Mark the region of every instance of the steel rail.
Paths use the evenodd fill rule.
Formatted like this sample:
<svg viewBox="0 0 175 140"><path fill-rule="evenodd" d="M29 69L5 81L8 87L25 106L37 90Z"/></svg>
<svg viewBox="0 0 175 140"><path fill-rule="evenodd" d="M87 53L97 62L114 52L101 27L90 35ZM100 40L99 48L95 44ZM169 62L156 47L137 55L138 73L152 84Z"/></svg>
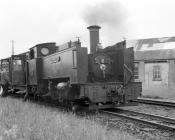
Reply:
<svg viewBox="0 0 175 140"><path fill-rule="evenodd" d="M175 126L175 119L169 117L157 115L145 113L133 111L131 110L121 109L117 108L118 111L124 111L130 113L141 115L145 117L149 117L162 120L169 123L173 123Z"/></svg>
<svg viewBox="0 0 175 140"><path fill-rule="evenodd" d="M156 126L156 127L165 129L172 130L174 131L175 129L175 119L174 119L167 117L160 116L144 113L137 112L129 110L120 109L116 109L118 110L110 111L103 110L102 113L105 113L113 115L119 117L131 120L142 123L148 125Z"/></svg>
<svg viewBox="0 0 175 140"><path fill-rule="evenodd" d="M143 99L135 99L137 100L132 100L132 102L142 103L147 104L151 104L164 106L171 107L175 107L175 102L159 101L155 100Z"/></svg>

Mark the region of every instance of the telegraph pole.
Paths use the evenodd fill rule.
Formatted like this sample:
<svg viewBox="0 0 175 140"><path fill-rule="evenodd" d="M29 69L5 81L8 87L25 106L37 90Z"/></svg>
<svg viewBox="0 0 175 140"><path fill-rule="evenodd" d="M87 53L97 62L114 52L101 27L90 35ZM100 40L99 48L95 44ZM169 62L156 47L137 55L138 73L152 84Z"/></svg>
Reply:
<svg viewBox="0 0 175 140"><path fill-rule="evenodd" d="M14 55L14 40L12 40L11 44L12 42L12 55Z"/></svg>

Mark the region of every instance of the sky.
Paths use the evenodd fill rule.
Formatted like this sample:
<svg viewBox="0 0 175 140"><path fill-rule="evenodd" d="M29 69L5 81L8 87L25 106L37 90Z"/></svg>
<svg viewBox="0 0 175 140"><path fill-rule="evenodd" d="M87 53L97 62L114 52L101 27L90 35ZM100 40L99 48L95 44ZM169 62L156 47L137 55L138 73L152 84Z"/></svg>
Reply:
<svg viewBox="0 0 175 140"><path fill-rule="evenodd" d="M9 57L12 53L12 40L14 40L14 50L16 54L28 51L29 48L39 43L52 42L56 42L58 45L63 44L71 40L75 41L79 36L83 46L89 48L89 34L87 26L97 24L101 26L100 33L100 41L104 47L114 44L125 39L129 40L145 38L168 37L175 36L175 1L171 0L0 0L0 58Z"/></svg>

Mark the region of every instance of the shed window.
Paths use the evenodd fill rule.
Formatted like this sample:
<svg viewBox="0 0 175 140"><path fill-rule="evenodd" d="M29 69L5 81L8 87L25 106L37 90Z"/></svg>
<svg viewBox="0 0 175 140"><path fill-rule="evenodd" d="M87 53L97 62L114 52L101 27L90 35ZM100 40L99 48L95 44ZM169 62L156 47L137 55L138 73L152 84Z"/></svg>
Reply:
<svg viewBox="0 0 175 140"><path fill-rule="evenodd" d="M134 66L134 79L139 79L139 63L135 63Z"/></svg>
<svg viewBox="0 0 175 140"><path fill-rule="evenodd" d="M154 66L153 67L153 81L160 81L161 79L161 70L160 65L156 65Z"/></svg>

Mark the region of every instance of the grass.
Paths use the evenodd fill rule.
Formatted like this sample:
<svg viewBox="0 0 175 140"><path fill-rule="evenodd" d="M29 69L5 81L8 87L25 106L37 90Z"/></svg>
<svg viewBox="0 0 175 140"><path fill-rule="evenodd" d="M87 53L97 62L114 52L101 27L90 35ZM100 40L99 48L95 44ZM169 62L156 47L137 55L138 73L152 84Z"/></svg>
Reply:
<svg viewBox="0 0 175 140"><path fill-rule="evenodd" d="M57 109L51 108L28 102L23 102L19 99L13 99L8 97L6 98L0 98L0 139L7 140L134 140L137 139L123 132L115 130L110 130L105 126L101 125L94 121L79 117L71 113L64 112Z"/></svg>

